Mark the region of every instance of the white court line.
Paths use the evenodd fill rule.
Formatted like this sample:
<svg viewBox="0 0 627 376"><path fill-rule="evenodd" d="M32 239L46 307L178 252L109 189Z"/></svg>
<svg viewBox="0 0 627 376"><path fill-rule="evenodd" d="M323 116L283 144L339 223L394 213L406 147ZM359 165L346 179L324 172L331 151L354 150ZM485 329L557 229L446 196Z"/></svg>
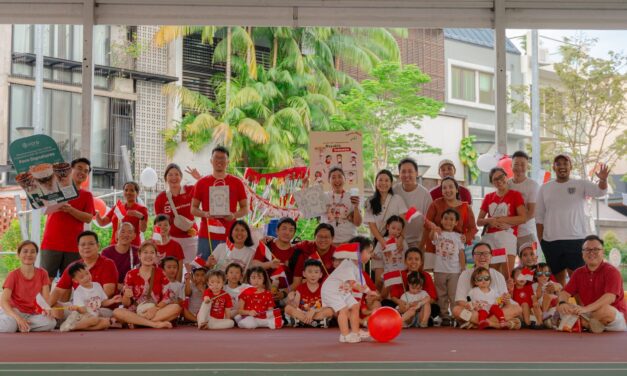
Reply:
<svg viewBox="0 0 627 376"><path fill-rule="evenodd" d="M203 371L214 372L249 372L253 371L276 372L328 372L375 372L380 373L382 369L375 370L371 369L285 369L282 368L272 369L236 368L208 368L186 369L163 368L158 370L156 369L119 369L113 368L109 370L105 369L61 369L57 370L25 369L2 369L1 372L6 372L8 371L17 373L24 372L38 372L42 373L61 372L154 372L199 372ZM476 372L526 372L530 373L539 371L562 372L566 372L615 371L627 371L627 368L615 368L583 369L565 368L527 369L513 370L509 368L482 368L472 369L450 368L426 368L422 369L408 368L392 368L385 371L422 372L449 372L453 371Z"/></svg>
<svg viewBox="0 0 627 376"><path fill-rule="evenodd" d="M554 364L571 364L574 366L588 364L623 364L627 366L627 361L586 361L582 362L574 361L567 362L563 361L555 362L539 362L527 361L523 362L507 361L446 361L442 360L398 361L391 361L387 360L377 361L371 361L366 360L362 361L285 361L287 362L257 361L245 362L239 361L227 362L223 361L191 362L184 361L176 362L96 362L43 362L29 361L28 364L40 364L38 365L53 364L82 365L108 365L112 364L121 365L147 364L162 365L178 365L185 364L194 365L223 364L221 365L232 364L240 364L244 363L251 364L283 365L294 364L298 365L303 364L380 364L426 364L430 363L439 364L483 364L487 363L494 364L512 364L531 365ZM6 362L0 361L0 367L3 365L23 365L25 362Z"/></svg>

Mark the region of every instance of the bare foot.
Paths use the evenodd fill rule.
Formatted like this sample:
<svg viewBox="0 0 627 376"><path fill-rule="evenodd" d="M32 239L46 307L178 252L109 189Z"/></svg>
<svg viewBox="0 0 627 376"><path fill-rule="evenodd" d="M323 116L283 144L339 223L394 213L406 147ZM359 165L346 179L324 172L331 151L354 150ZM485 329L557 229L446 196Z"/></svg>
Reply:
<svg viewBox="0 0 627 376"><path fill-rule="evenodd" d="M173 327L171 323L166 321L167 322L156 322L154 327L157 328L164 328L169 329L173 328Z"/></svg>

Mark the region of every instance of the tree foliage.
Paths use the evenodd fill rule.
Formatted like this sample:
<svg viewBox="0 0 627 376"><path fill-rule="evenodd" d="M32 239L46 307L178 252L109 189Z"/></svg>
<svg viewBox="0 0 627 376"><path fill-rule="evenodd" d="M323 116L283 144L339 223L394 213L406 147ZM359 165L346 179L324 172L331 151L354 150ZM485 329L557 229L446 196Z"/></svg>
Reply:
<svg viewBox="0 0 627 376"><path fill-rule="evenodd" d="M371 70L371 78L361 82L361 87L353 89L346 94L339 97L340 114L333 118L333 124L341 129L356 129L362 131L364 143L364 158L367 175L371 181L375 172L395 164L402 158L411 153L436 153L440 151L427 145L417 132L420 128L420 122L424 116L435 117L444 105L440 102L420 95L421 86L431 79L414 65L401 66L393 62L382 62Z"/></svg>
<svg viewBox="0 0 627 376"><path fill-rule="evenodd" d="M627 62L627 56L609 51L607 59L595 58L588 53L597 40L584 38L574 40L565 39L565 43L559 48L563 60L553 65L560 82L560 86L541 87L542 124L555 140L543 145L545 153L549 148L550 154L554 155L559 152L565 152L571 155L575 171L583 178L590 178L593 167L600 163L607 163L611 166L627 155L627 75L620 72ZM513 110L530 112L529 106L523 101L514 101Z"/></svg>

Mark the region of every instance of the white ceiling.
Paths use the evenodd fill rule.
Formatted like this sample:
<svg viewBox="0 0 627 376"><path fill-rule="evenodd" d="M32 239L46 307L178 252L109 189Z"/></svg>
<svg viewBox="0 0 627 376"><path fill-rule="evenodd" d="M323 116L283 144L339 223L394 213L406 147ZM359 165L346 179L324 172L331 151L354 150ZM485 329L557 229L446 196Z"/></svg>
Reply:
<svg viewBox="0 0 627 376"><path fill-rule="evenodd" d="M378 26L428 28L457 27L493 27L495 1L504 3L505 13L505 27L511 29L523 28L568 29L627 29L627 0L0 0L0 22L9 24L28 23L83 24L83 1L95 1L94 16L95 24L121 24L134 25L157 24L188 24L271 26Z"/></svg>

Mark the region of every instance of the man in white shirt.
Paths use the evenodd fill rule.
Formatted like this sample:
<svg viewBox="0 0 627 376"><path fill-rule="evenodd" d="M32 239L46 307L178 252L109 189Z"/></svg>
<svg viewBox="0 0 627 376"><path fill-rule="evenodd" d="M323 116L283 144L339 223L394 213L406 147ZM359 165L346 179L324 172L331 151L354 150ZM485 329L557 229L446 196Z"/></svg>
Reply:
<svg viewBox="0 0 627 376"><path fill-rule="evenodd" d="M599 179L598 185L582 179L570 179L572 164L570 157L565 154L559 154L554 158L553 169L556 174L556 179L541 186L538 194L536 208L536 225L538 238L547 261L558 282L565 286L566 272L571 275L573 271L584 265L581 250L586 236L590 234L589 222L585 208L587 197L603 197L607 192L607 179L609 175L609 169L607 165L601 165L596 175Z"/></svg>
<svg viewBox="0 0 627 376"><path fill-rule="evenodd" d="M425 187L417 183L418 166L415 160L409 158L405 158L398 163L399 175L401 182L400 184L396 184L393 188L394 193L402 197L407 208L415 207L417 211L421 212L423 215L414 219L410 223L406 223L404 231L406 241L410 247L417 247L423 236L424 222L424 216L432 202L431 196Z"/></svg>
<svg viewBox="0 0 627 376"><path fill-rule="evenodd" d="M512 156L512 168L514 176L508 180L508 185L510 189L520 192L523 197L527 211L526 222L518 226L517 245L518 250L523 244L537 242L535 219L535 213L536 201L539 188L539 184L534 180L527 177L529 156L523 151L516 151Z"/></svg>
<svg viewBox="0 0 627 376"><path fill-rule="evenodd" d="M468 294L473 287L471 276L474 270L468 269L461 273L458 281L455 299L456 304L452 311L453 315L457 320L466 323L462 325L468 326L469 324L478 325L478 312L473 312L468 301ZM489 244L481 242L474 244L472 252L475 267L483 267L489 270L491 280L490 285L490 289L495 290L500 297L505 294L509 295L506 281L502 274L495 269L490 268L492 250ZM502 309L506 320L508 320L508 327L512 329L519 329L521 324L518 318L522 313L521 307L510 299L506 299L507 301ZM500 328L499 322L494 316L488 319L490 323L490 327Z"/></svg>

